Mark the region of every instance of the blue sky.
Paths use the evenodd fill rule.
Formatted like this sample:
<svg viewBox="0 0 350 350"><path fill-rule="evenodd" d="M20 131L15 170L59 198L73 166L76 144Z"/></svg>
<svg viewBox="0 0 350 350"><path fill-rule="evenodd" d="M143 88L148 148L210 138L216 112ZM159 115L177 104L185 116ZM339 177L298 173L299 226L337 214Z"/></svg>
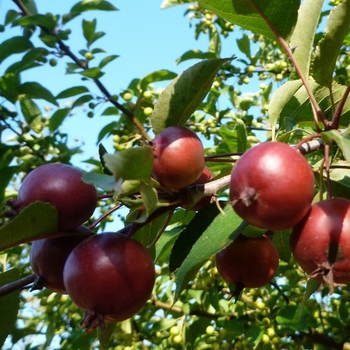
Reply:
<svg viewBox="0 0 350 350"><path fill-rule="evenodd" d="M195 40L194 33L194 28L190 28L188 17L183 15L188 5L181 5L161 10L161 0L117 1L110 0L120 11L112 12L89 11L69 22L64 28L73 30L70 39L67 43L75 54L79 55L78 51L86 48L81 25L83 19L88 20L97 19L97 31L104 31L107 35L94 43L92 48L102 48L107 51L108 55L116 54L121 56L104 68L105 74L101 79L109 91L113 94L117 94L123 91L133 78L141 78L151 72L161 69L166 69L179 73L195 63L193 59L176 66L174 61L186 51L192 49L207 50L208 42L207 36L202 35L199 40ZM112 121L110 117L100 117L96 115L92 120L85 117L84 112L80 112L72 118L66 119L61 130L69 133L71 146L77 141L84 143L84 154L75 158L77 162L97 154L97 148L96 143L97 133L103 126ZM85 84L93 92L100 93L92 82L81 82L81 77L77 75L65 75L66 65L64 60L59 60L58 66L53 68L48 65L25 72L22 77L22 81L37 81L47 88L55 95L66 88L76 85ZM68 12L77 1L57 1L35 0L39 13L63 14ZM4 22L5 15L8 9L16 9L16 5L11 0L0 0L0 24ZM223 44L223 57L234 55L236 43L232 35ZM0 43L13 35L20 35L20 28L11 28L7 27L5 32L0 34ZM2 63L0 67L0 74L18 57L12 56ZM112 145L111 140L103 140L107 147ZM102 55L96 59L98 63ZM41 42L37 41L39 45L43 46ZM164 82L164 87L169 83Z"/></svg>

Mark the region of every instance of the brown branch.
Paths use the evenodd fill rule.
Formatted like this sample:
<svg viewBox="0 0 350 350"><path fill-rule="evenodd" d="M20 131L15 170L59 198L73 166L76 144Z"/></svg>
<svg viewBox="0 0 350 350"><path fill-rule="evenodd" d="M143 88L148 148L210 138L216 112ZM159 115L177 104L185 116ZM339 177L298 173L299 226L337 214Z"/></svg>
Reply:
<svg viewBox="0 0 350 350"><path fill-rule="evenodd" d="M17 290L21 289L34 282L37 276L34 274L32 274L25 277L14 282L9 283L1 287L0 288L0 297L7 295Z"/></svg>
<svg viewBox="0 0 350 350"><path fill-rule="evenodd" d="M140 132L142 136L145 140L149 140L150 138L143 126L133 113L117 102L112 99L112 96L107 89L100 80L97 78L93 80L99 89L112 104L128 117L137 128ZM37 26L40 28L46 33L55 37L58 45L61 50L68 56L80 67L85 70L88 68L87 61L83 61L78 58L61 39L56 33L50 31L46 28L42 26ZM33 16L30 12L23 4L20 0L12 0L19 8L22 12L24 16Z"/></svg>

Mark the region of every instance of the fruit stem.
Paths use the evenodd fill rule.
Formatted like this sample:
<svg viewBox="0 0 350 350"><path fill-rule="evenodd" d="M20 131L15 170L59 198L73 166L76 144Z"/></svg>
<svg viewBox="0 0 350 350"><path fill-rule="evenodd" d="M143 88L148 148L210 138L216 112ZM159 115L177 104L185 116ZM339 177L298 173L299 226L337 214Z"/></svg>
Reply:
<svg viewBox="0 0 350 350"><path fill-rule="evenodd" d="M332 187L330 175L330 161L329 157L330 153L330 145L326 144L325 145L325 150L324 154L325 156L325 160L326 170L325 168L327 179L327 184L328 198L332 198L333 194L332 193Z"/></svg>
<svg viewBox="0 0 350 350"><path fill-rule="evenodd" d="M119 203L119 204L110 209L102 215L88 227L90 228L88 229L92 230L103 220L107 217L112 213L117 210L124 205L123 203Z"/></svg>
<svg viewBox="0 0 350 350"><path fill-rule="evenodd" d="M347 88L333 116L331 125L333 129L337 129L339 128L339 124L342 111L350 92L350 83L347 87Z"/></svg>

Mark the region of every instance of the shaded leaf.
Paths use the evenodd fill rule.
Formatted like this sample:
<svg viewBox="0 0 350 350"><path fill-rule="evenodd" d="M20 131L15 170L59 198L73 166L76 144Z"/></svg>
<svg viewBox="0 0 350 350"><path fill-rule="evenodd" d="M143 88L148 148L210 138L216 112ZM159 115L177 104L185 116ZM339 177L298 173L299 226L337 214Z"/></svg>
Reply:
<svg viewBox="0 0 350 350"><path fill-rule="evenodd" d="M316 49L316 54L313 63L313 76L319 84L330 87L332 85L333 77L333 73L340 50L340 49L343 44L344 39L349 32L350 18L350 0L345 0L336 6L331 12L327 21L326 31L324 37L320 40Z"/></svg>
<svg viewBox="0 0 350 350"><path fill-rule="evenodd" d="M103 112L101 115L101 116L105 115L106 116L115 115L119 115L119 111L116 107L112 106L111 107L107 107Z"/></svg>
<svg viewBox="0 0 350 350"><path fill-rule="evenodd" d="M113 175L112 174L106 166L104 159L104 155L108 153L106 149L101 142L98 146L99 152L99 157L102 168L104 174L111 175Z"/></svg>
<svg viewBox="0 0 350 350"><path fill-rule="evenodd" d="M314 49L314 37L318 26L324 0L305 0L300 7L297 23L291 38L290 47L294 49L293 55L304 77L309 77L311 55ZM299 77L294 70L293 78L298 79Z"/></svg>
<svg viewBox="0 0 350 350"><path fill-rule="evenodd" d="M117 9L116 7L107 1L103 0L82 0L84 1L79 1L77 4L72 7L70 11L73 15L76 13L80 13L86 11L92 10L111 11L116 11Z"/></svg>
<svg viewBox="0 0 350 350"><path fill-rule="evenodd" d="M115 59L119 57L119 55L110 55L101 60L101 62L99 64L99 68L102 68Z"/></svg>
<svg viewBox="0 0 350 350"><path fill-rule="evenodd" d="M5 59L13 54L16 54L24 52L32 48L33 48L33 46L30 40L22 36L16 36L4 41L0 44L0 63L2 63Z"/></svg>
<svg viewBox="0 0 350 350"><path fill-rule="evenodd" d="M218 71L225 62L232 60L232 58L216 59L204 61L198 63L186 70L178 76L167 86L159 97L151 117L151 121L155 135L167 127L175 125L184 125L198 107L207 94Z"/></svg>
<svg viewBox="0 0 350 350"><path fill-rule="evenodd" d="M113 192L116 184L116 181L114 177L110 175L92 172L88 172L83 175L83 181L93 185L106 191L107 192Z"/></svg>
<svg viewBox="0 0 350 350"><path fill-rule="evenodd" d="M116 180L122 179L123 180L128 180L145 179L150 178L152 172L153 166L153 154L151 146L142 146L144 147L132 148L123 150L114 154L105 154L104 159L106 163L107 168L111 171L114 176Z"/></svg>
<svg viewBox="0 0 350 350"><path fill-rule="evenodd" d="M175 62L177 65L187 60L194 59L202 59L200 60L209 59L213 59L217 58L217 54L213 52L203 52L199 50L195 49L194 49L186 52L175 61L177 62Z"/></svg>
<svg viewBox="0 0 350 350"><path fill-rule="evenodd" d="M76 87L69 88L59 93L56 97L56 99L61 99L70 97L87 92L89 92L89 90L87 87L83 86L74 86Z"/></svg>
<svg viewBox="0 0 350 350"><path fill-rule="evenodd" d="M25 82L27 83L23 83L20 87L19 90L21 94L25 94L32 98L37 99L43 99L57 106L58 106L58 104L55 98L49 90L48 90L40 84L36 82Z"/></svg>
<svg viewBox="0 0 350 350"><path fill-rule="evenodd" d="M221 125L219 131L220 134L223 139L229 147L230 152L242 152L246 151L247 147L247 135L245 125L243 121L239 119L235 119L236 123L234 128L225 125Z"/></svg>
<svg viewBox="0 0 350 350"><path fill-rule="evenodd" d="M12 330L15 324L19 307L20 300L19 295L19 290L18 290L0 298L0 313L2 316L0 319L0 347L1 349L7 337ZM0 287L10 283L14 282L20 278L20 271L15 268L4 272L0 274Z"/></svg>
<svg viewBox="0 0 350 350"><path fill-rule="evenodd" d="M182 291L190 280L206 260L228 246L242 231L247 224L235 214L230 204L226 205L223 209L225 214L221 213L214 204L212 204L202 208L191 222L181 234L179 238L185 241L181 247L186 247L186 251L190 250L188 254L182 254L174 261L178 262L172 266L179 266L179 261L183 260L176 277L176 284L175 299L177 299ZM216 213L215 217L211 222L208 219L210 209ZM197 223L197 227L192 223L195 219ZM187 230L191 226L194 232ZM186 232L188 237L187 243L186 243ZM193 235L192 241L189 241ZM199 237L195 240L195 236Z"/></svg>
<svg viewBox="0 0 350 350"><path fill-rule="evenodd" d="M143 78L140 81L140 86L141 90L145 90L147 86L151 83L168 80L174 79L177 75L177 74L168 70L159 70L148 74Z"/></svg>
<svg viewBox="0 0 350 350"><path fill-rule="evenodd" d="M18 167L14 166L10 166L12 167L7 167L0 170L0 203L3 203L4 199L5 189L6 191L7 186L14 175L15 174L18 172Z"/></svg>
<svg viewBox="0 0 350 350"><path fill-rule="evenodd" d="M339 131L335 130L331 130L329 131L323 132L321 135L323 141L327 144L332 145L333 141L336 143L341 150L346 161L350 162L350 137L342 135Z"/></svg>
<svg viewBox="0 0 350 350"><path fill-rule="evenodd" d="M63 109L58 109L51 117L49 120L49 128L50 132L53 132L57 130L60 126L71 110L70 108L61 108Z"/></svg>
<svg viewBox="0 0 350 350"><path fill-rule="evenodd" d="M19 93L19 89L20 83L19 74L11 73L6 73L1 77L0 78L0 95L4 97L11 102L14 103L17 101Z"/></svg>
<svg viewBox="0 0 350 350"><path fill-rule="evenodd" d="M29 98L24 95L23 95L19 97L21 110L25 119L28 124L29 125L34 129L41 124L41 120L42 116L41 112L38 106Z"/></svg>
<svg viewBox="0 0 350 350"><path fill-rule="evenodd" d="M156 189L145 183L141 181L140 188L140 194L142 198L147 215L148 216L157 208L158 200L157 192Z"/></svg>
<svg viewBox="0 0 350 350"><path fill-rule="evenodd" d="M92 100L93 98L93 96L91 95L82 95L84 96L80 96L77 100L76 99L72 105L72 109L79 106L83 105L88 102Z"/></svg>
<svg viewBox="0 0 350 350"><path fill-rule="evenodd" d="M20 244L30 242L41 237L57 232L58 218L56 208L47 203L40 202L36 202L29 205L20 212L19 215L0 228L0 234L1 238L0 243L0 252Z"/></svg>
<svg viewBox="0 0 350 350"><path fill-rule="evenodd" d="M35 15L22 17L17 20L13 23L13 26L29 26L33 25L43 27L47 29L51 32L53 32L56 26L56 22L53 17L45 15L39 14Z"/></svg>
<svg viewBox="0 0 350 350"><path fill-rule="evenodd" d="M261 17L249 3L254 3L264 14L272 24L277 32L287 41L291 34L297 20L298 10L300 4L300 0L294 0L286 2L277 1L255 0L199 0L199 4L203 7L213 12L219 16L231 22L240 26L244 29L249 30L255 33L263 35L272 39L275 39L275 35L269 27Z"/></svg>
<svg viewBox="0 0 350 350"><path fill-rule="evenodd" d="M84 70L84 71L78 73L86 77L92 78L93 79L97 79L101 77L104 73L102 72L101 71L99 67L95 67L93 68L89 68Z"/></svg>
<svg viewBox="0 0 350 350"><path fill-rule="evenodd" d="M279 258L287 263L289 263L291 257L291 253L289 241L290 234L291 233L287 230L283 231L276 231L273 236L273 242L278 252L279 256Z"/></svg>
<svg viewBox="0 0 350 350"><path fill-rule="evenodd" d="M90 46L93 40L96 28L96 19L91 20L93 21L88 21L84 19L83 18L82 24L83 30L83 34L85 38L87 41L88 46Z"/></svg>
<svg viewBox="0 0 350 350"><path fill-rule="evenodd" d="M307 314L305 308L302 312L301 317L300 316L300 311L302 307L301 305L288 305L279 311L278 316L277 314L276 321L277 323L296 331L308 331L308 323Z"/></svg>

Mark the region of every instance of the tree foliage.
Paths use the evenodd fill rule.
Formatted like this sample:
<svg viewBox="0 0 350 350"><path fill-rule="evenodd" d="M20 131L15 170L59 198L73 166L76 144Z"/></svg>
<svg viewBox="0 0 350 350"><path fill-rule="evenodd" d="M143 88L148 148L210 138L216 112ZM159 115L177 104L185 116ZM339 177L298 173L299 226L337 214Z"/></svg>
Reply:
<svg viewBox="0 0 350 350"><path fill-rule="evenodd" d="M119 95L107 90L102 81L105 67L119 57L98 47L98 40L107 33L99 31L103 23L84 19L85 11L117 11L113 3L103 0L79 1L65 14L41 14L34 0L13 0L13 8L6 13L1 28L11 33L14 27L20 27L23 33L0 43L0 65L11 61L0 78L0 200L4 203L0 223L1 272L0 277L0 343L7 349L17 345L27 349L244 349L350 349L349 317L350 286L335 286L333 292L308 277L294 260L289 247L289 230L272 232L252 227L239 218L232 209L228 197L229 175L236 160L248 149L265 140L279 141L298 146L312 167L315 175L315 202L330 196L350 198L350 143L349 139L350 109L349 38L350 0L333 0L327 5L321 0L290 1L224 0L190 2L185 0L163 0L162 9L183 4L197 38L204 35L208 37L208 51L188 50L175 63L193 60L194 64L179 75L163 69L132 79ZM62 125L82 107L88 107L87 117L112 116L114 120L95 132L100 158L92 156L86 161L92 168L83 178L98 188L100 198L95 215L87 224L98 234L120 219L115 214L120 207L128 208L123 230L132 230L133 237L149 248L155 262L157 277L152 295L142 310L132 318L88 334L79 327L83 315L68 297L46 290L30 291L33 275L28 258L31 240L50 236L57 228L57 212L49 204L33 203L12 220L7 217L8 203L17 196L19 184L30 171L43 164L55 162L73 164L75 155L81 152L81 147L69 147ZM204 139L206 164L215 174L214 180L204 185L185 188L182 192L165 191L152 177L153 154L149 145L151 133L157 134L167 127L185 124ZM233 286L228 284L218 275L214 257L241 233L253 238L269 233L278 251L280 259L278 274L271 283L261 288L245 288L237 300L232 299ZM55 96L50 86L42 86L39 81L26 81L23 73L50 65L55 68L58 60L66 62L66 74L76 75L76 86L68 86ZM81 21L83 47L69 47L69 21ZM235 37L239 51L228 57L221 57L221 49L227 37ZM196 212L182 208L199 200L205 195L213 196L213 202ZM114 141L114 153L106 149L103 144L108 137ZM92 93L87 82L94 83L101 94ZM154 84L165 86L161 93ZM242 92L255 87L260 84L256 91Z"/></svg>

